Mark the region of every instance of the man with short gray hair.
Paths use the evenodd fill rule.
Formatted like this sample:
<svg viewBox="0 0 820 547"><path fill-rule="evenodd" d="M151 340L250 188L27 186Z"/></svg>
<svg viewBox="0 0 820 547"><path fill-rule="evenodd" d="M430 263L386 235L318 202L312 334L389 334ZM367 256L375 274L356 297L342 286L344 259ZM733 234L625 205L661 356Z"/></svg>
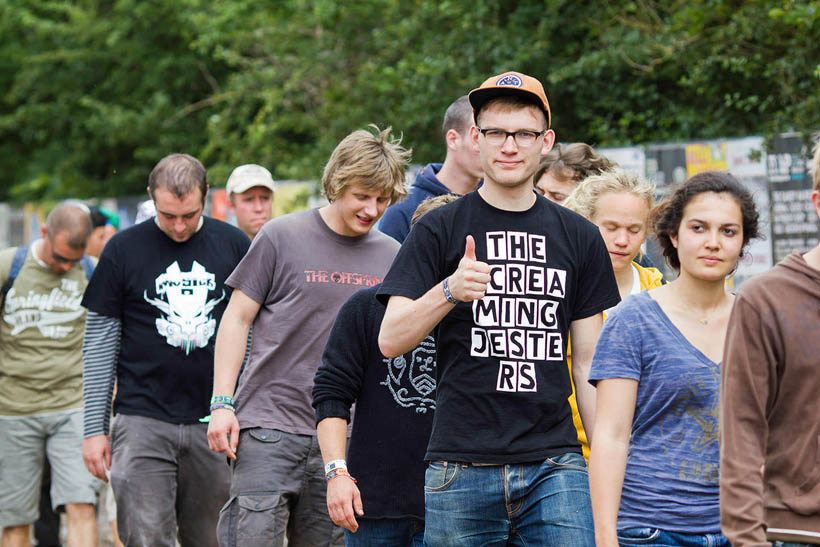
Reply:
<svg viewBox="0 0 820 547"><path fill-rule="evenodd" d="M99 484L82 465L82 372L81 349L86 314L80 302L94 264L85 254L86 244L92 228L88 210L83 204L66 202L53 209L41 229L42 238L27 246L0 251L0 389L0 512L3 546L28 546L31 523L37 520L43 466L47 458L51 468L51 500L55 510L64 508L67 519L69 545L96 545L96 525L94 507Z"/></svg>
<svg viewBox="0 0 820 547"><path fill-rule="evenodd" d="M231 173L226 184L226 191L230 203L230 207L236 218L237 227L245 233L250 239L254 238L264 224L271 219L272 215L273 196L275 191L275 183L269 171L260 165L252 164L246 164L238 167Z"/></svg>

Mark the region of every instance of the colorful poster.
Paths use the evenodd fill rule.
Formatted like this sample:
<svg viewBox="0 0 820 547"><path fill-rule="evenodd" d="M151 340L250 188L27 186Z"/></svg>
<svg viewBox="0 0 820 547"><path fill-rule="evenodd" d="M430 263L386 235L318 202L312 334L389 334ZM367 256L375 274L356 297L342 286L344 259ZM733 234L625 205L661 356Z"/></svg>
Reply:
<svg viewBox="0 0 820 547"><path fill-rule="evenodd" d="M211 200L211 217L224 221L227 221L230 212L229 203L226 191L223 187L218 189L215 189L209 192Z"/></svg>
<svg viewBox="0 0 820 547"><path fill-rule="evenodd" d="M759 214L759 230L762 237L751 241L739 263L734 279L734 289L747 279L766 270L773 266L772 245L772 234L770 218L770 200L767 173L766 155L763 137L748 137L748 138L728 140L726 150L728 170L733 175L752 192Z"/></svg>
<svg viewBox="0 0 820 547"><path fill-rule="evenodd" d="M666 144L662 145L653 145L646 148L646 176L656 183L658 199L663 199L675 185L683 182L686 178L686 158L684 144ZM678 275L667 263L660 246L654 236L650 236L645 243L645 251L655 266L663 273L666 280L670 281Z"/></svg>
<svg viewBox="0 0 820 547"><path fill-rule="evenodd" d="M724 171L728 170L727 159L727 145L726 141L720 141L711 143L697 143L686 145L685 149L686 153L686 163L687 177L706 171Z"/></svg>

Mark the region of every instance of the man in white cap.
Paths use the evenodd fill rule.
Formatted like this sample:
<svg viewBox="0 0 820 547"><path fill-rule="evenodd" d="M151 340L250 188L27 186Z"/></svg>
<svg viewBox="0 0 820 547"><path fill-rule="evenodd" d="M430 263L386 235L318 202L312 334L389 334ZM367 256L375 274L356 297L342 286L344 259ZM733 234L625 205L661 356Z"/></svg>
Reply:
<svg viewBox="0 0 820 547"><path fill-rule="evenodd" d="M235 168L229 177L226 186L226 191L237 222L237 227L252 240L264 224L272 218L273 194L275 190L274 181L268 169L256 164L246 164Z"/></svg>

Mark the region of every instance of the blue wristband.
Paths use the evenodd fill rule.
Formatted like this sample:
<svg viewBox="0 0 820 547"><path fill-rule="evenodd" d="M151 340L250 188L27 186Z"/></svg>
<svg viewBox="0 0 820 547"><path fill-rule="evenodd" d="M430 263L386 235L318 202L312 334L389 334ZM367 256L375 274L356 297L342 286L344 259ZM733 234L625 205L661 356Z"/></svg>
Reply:
<svg viewBox="0 0 820 547"><path fill-rule="evenodd" d="M235 407L232 405L225 403L214 403L209 406L209 411L212 412L217 409L223 409L223 408L235 413Z"/></svg>

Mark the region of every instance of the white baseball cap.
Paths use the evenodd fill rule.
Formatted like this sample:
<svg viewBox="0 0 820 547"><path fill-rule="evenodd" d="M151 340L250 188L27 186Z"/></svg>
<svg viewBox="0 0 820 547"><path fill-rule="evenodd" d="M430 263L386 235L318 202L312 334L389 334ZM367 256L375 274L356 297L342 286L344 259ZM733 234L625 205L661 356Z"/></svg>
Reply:
<svg viewBox="0 0 820 547"><path fill-rule="evenodd" d="M260 186L275 191L275 183L269 171L265 168L256 164L247 164L236 167L229 177L226 184L226 192L229 197L233 193L241 193L253 187Z"/></svg>

